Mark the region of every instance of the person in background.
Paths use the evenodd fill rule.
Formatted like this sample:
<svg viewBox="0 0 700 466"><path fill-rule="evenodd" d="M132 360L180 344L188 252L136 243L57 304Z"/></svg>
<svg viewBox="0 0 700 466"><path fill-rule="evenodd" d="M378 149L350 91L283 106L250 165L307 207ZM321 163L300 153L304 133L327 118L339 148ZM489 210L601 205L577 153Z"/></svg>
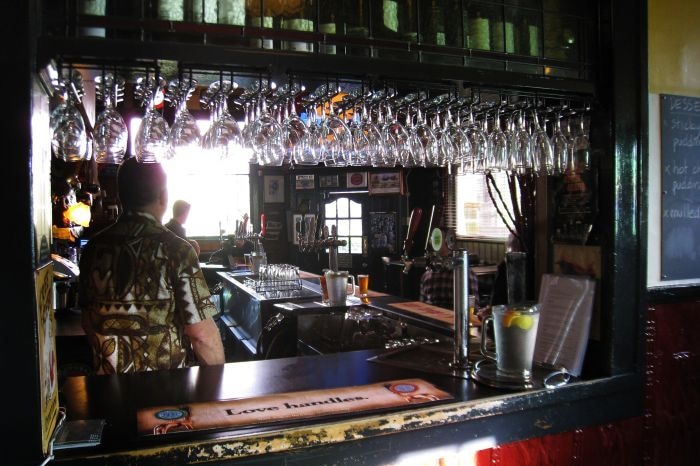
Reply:
<svg viewBox="0 0 700 466"><path fill-rule="evenodd" d="M180 237L188 241L193 247L199 257L200 251L200 247L197 241L189 239L188 240L184 226L187 220L191 207L189 203L183 200L176 200L173 205L172 210L172 218L164 226Z"/></svg>
<svg viewBox="0 0 700 466"><path fill-rule="evenodd" d="M167 208L166 174L159 163L140 163L132 156L121 163L117 176L118 195L123 211L115 223L94 235L85 247L80 259L79 300L82 311L82 325L93 351L95 371L99 374L124 373L187 367L194 364L213 365L225 363L223 346L215 318L219 312L213 303L195 252L189 243L163 226L161 220Z"/></svg>
<svg viewBox="0 0 700 466"><path fill-rule="evenodd" d="M508 294L506 261L504 257L498 265L496 274L495 276L490 305L508 304ZM516 236L512 233L510 233L506 240L505 247L505 252L521 252L520 242Z"/></svg>
<svg viewBox="0 0 700 466"><path fill-rule="evenodd" d="M454 305L454 295L453 297L454 284L453 269L437 265L431 264L421 276L420 283L419 301L449 309L453 309ZM469 296L474 298L474 308L479 309L478 277L470 267L468 280L469 292Z"/></svg>

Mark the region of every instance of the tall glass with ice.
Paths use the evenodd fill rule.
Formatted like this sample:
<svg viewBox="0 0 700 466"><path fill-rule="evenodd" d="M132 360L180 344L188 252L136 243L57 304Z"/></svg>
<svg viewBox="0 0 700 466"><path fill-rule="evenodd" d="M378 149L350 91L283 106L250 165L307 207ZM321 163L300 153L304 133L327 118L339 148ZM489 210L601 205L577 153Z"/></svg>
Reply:
<svg viewBox="0 0 700 466"><path fill-rule="evenodd" d="M483 322L481 348L481 352L484 357L496 362L496 372L499 377L526 382L531 380L532 368L539 318L539 304L532 303L515 305L497 305L492 307L492 315L485 318ZM495 345L495 352L488 349L486 327L488 320L493 322Z"/></svg>

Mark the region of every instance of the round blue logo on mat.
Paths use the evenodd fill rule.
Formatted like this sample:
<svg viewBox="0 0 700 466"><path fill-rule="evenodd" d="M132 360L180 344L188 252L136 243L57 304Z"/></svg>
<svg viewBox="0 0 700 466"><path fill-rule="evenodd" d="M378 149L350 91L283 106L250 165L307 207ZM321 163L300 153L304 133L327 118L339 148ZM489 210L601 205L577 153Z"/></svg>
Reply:
<svg viewBox="0 0 700 466"><path fill-rule="evenodd" d="M416 385L407 383L397 383L399 384L394 384L389 387L390 390L396 393L402 394L406 394L411 393L417 390L418 388Z"/></svg>
<svg viewBox="0 0 700 466"><path fill-rule="evenodd" d="M155 417L162 420L166 420L170 421L184 418L188 415L187 411L182 409L165 409L155 413Z"/></svg>

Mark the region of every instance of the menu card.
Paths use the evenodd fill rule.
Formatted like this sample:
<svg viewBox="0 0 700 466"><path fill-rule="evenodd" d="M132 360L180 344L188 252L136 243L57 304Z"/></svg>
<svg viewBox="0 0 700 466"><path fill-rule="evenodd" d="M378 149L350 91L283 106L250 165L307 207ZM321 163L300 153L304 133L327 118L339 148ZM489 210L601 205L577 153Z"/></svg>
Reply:
<svg viewBox="0 0 700 466"><path fill-rule="evenodd" d="M68 421L63 424L58 432L53 446L54 450L81 447L87 447L99 445L101 441L103 428L105 424L105 419L90 419L86 420L78 420Z"/></svg>
<svg viewBox="0 0 700 466"><path fill-rule="evenodd" d="M564 368L575 377L580 375L588 341L596 283L593 279L581 276L545 274L542 279L539 296L540 313L534 359L535 362L545 366L560 369Z"/></svg>

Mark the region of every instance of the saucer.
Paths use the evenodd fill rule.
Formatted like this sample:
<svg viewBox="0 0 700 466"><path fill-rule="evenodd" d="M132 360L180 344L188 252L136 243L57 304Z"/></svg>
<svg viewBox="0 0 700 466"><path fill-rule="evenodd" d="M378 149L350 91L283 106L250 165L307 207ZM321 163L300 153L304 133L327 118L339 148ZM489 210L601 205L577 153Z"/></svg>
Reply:
<svg viewBox="0 0 700 466"><path fill-rule="evenodd" d="M543 387L542 378L536 373L537 369L533 366L532 377L528 380L505 376L497 372L496 363L488 360L480 360L475 365L471 373L471 378L478 382L491 387L512 390L525 390Z"/></svg>

